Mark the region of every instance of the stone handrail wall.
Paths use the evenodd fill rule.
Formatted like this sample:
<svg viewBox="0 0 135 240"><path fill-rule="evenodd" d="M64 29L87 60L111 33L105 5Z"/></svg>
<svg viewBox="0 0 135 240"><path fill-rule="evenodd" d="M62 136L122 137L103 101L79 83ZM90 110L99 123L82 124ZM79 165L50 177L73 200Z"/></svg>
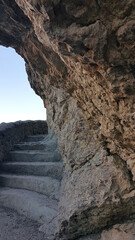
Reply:
<svg viewBox="0 0 135 240"><path fill-rule="evenodd" d="M48 129L46 121L42 121L38 120L40 121L19 121L12 123L4 123L0 124L0 162L4 162L3 161L8 159L8 157L9 151L13 149L14 142L15 143L24 140L28 135L43 134L44 134L48 133Z"/></svg>

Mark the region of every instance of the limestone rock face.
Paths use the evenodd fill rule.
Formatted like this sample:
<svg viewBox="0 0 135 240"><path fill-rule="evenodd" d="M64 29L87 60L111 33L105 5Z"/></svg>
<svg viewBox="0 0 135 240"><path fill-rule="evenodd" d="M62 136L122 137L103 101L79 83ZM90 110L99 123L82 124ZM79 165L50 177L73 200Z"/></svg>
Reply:
<svg viewBox="0 0 135 240"><path fill-rule="evenodd" d="M135 211L135 151L135 59L134 55L135 45L135 0L121 1L94 0L90 1L62 0L0 0L0 44L14 47L19 54L25 59L28 76L31 86L42 98L47 109L48 124L50 129L58 136L59 148L63 158L65 169L62 184L60 201L59 205L57 239L76 239L87 234L93 234L102 229L117 223L123 218L128 219ZM107 231L102 233L102 240L110 238ZM120 239L124 239L123 235L119 235L118 231L112 230Z"/></svg>
<svg viewBox="0 0 135 240"><path fill-rule="evenodd" d="M126 240L133 240L135 237L135 223L131 222L133 223L120 224L114 225L113 229L112 229L108 231L103 231L103 233L101 235L101 240L109 240L107 239L117 240L121 239Z"/></svg>
<svg viewBox="0 0 135 240"><path fill-rule="evenodd" d="M127 222L119 224L114 225L112 228L105 230L103 230L101 234L91 234L90 236L84 237L79 238L79 240L109 240L107 239L116 240L133 240L135 237L135 222L133 221L127 221Z"/></svg>

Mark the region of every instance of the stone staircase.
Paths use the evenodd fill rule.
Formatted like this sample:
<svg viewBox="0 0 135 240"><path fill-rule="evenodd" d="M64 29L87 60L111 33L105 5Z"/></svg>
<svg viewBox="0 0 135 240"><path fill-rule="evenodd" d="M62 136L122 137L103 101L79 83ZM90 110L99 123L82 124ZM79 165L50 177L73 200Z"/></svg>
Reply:
<svg viewBox="0 0 135 240"><path fill-rule="evenodd" d="M48 134L44 135L39 135L29 136L24 142L14 145L14 150L10 152L10 158L8 162L4 162L1 167L0 178L0 206L8 207L13 209L22 214L47 226L51 221L56 218L57 214L57 210L59 198L60 183L62 176L62 170L63 168L61 158L59 152L58 154L57 145L55 139L51 135Z"/></svg>

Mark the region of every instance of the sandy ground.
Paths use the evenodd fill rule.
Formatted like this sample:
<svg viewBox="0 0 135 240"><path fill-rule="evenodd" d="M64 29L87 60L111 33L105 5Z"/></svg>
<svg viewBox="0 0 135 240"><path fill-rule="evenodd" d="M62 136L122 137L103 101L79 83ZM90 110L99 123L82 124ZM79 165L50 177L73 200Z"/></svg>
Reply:
<svg viewBox="0 0 135 240"><path fill-rule="evenodd" d="M7 208L1 208L0 206L0 240L45 240L44 234L40 232L38 232L38 229L40 225L38 225L38 223L29 219L24 216L20 215L16 212Z"/></svg>

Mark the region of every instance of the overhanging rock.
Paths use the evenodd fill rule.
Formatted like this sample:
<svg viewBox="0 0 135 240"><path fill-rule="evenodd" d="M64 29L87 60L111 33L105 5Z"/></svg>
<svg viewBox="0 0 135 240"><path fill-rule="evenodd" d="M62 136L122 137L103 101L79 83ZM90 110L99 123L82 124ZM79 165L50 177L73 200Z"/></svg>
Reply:
<svg viewBox="0 0 135 240"><path fill-rule="evenodd" d="M135 23L134 19L135 13L135 4L134 0L122 1L78 1L54 0L48 1L42 0L38 1L34 0L17 0L7 1L1 0L0 5L0 44L14 47L19 54L25 59L29 81L35 92L41 96L47 109L48 124L51 129L58 136L59 148L63 159L65 170L62 183L62 188L59 209L59 229L57 235L59 239L79 239L79 237L84 235L94 233L114 224L119 223L122 218L127 219L135 212L134 182L135 178L135 155L134 151L135 147L135 123L134 119L135 101L135 72L134 43Z"/></svg>

